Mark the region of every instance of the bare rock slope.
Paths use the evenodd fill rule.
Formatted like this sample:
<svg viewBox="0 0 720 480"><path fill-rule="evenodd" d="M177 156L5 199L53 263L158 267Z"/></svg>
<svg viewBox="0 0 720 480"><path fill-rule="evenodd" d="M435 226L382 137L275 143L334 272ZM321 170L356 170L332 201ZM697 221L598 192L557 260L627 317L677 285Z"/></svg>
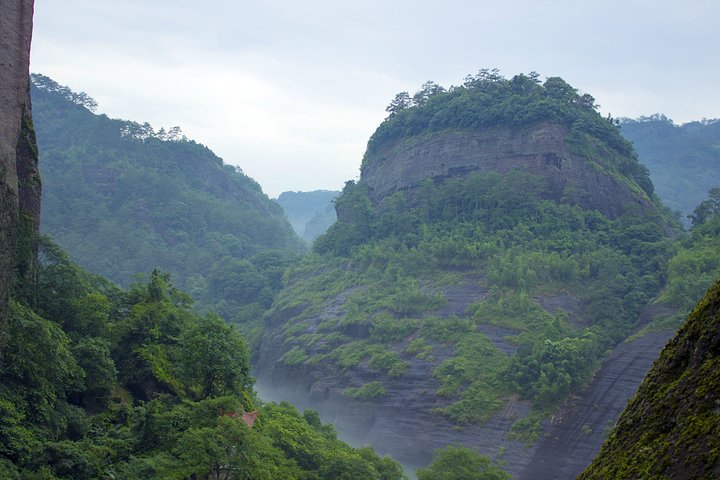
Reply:
<svg viewBox="0 0 720 480"><path fill-rule="evenodd" d="M547 178L552 199L570 201L587 209L596 209L610 218L616 218L635 206L642 211L654 207L646 194L629 186L587 159L571 152L567 144L568 129L556 123L540 122L531 125L489 127L472 130L446 130L385 142L363 161L362 179L368 186L375 204L397 191L414 191L426 178L438 181L475 172L497 171L503 173L516 169Z"/></svg>

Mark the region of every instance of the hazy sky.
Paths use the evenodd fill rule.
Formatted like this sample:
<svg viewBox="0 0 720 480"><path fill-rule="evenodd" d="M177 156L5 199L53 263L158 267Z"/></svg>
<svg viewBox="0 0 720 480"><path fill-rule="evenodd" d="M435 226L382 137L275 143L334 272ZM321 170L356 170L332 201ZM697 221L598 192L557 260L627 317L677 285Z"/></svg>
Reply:
<svg viewBox="0 0 720 480"><path fill-rule="evenodd" d="M633 117L661 112L678 122L720 117L720 55L717 51L720 0L483 0L405 1L383 0L283 1L203 0L36 0L31 69L98 100L101 114L152 124L156 128L179 125L187 136L211 148L228 163L238 165L273 197L286 190L340 189L346 180L357 178L367 140L385 116L385 107L398 91L416 91L424 81L431 80L448 87L484 67L499 68L506 77L535 70L544 76L560 76L573 86L596 97L604 114Z"/></svg>

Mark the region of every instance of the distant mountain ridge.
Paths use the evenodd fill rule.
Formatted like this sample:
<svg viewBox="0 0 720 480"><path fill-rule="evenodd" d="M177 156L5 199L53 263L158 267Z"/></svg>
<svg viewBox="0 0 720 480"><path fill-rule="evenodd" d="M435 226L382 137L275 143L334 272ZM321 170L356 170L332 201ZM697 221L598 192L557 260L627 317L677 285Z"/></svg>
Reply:
<svg viewBox="0 0 720 480"><path fill-rule="evenodd" d="M337 219L333 201L340 193L339 191L317 190L305 192L297 191L298 192L289 191L281 193L276 200L283 208L288 219L297 234L307 242L312 243L316 238L325 233L330 226L335 223Z"/></svg>
<svg viewBox="0 0 720 480"><path fill-rule="evenodd" d="M122 286L132 283L138 273L147 274L155 268L168 272L178 288L191 294L198 307L215 311L227 321L238 324L252 344L252 328L258 329L263 312L281 286L282 270L290 258L306 248L287 222L280 206L265 195L258 184L235 167L225 163L208 148L184 137L178 128L155 131L150 125L93 114L94 102L87 94L75 92L42 75L33 75L32 91L44 186L41 230L55 239L81 266Z"/></svg>
<svg viewBox="0 0 720 480"><path fill-rule="evenodd" d="M686 216L704 199L711 188L720 187L720 119L696 121L678 125L664 115L656 114L638 119L622 119L620 125L621 134L633 143L641 162L648 167L657 194L670 208L681 212L681 220L689 226Z"/></svg>

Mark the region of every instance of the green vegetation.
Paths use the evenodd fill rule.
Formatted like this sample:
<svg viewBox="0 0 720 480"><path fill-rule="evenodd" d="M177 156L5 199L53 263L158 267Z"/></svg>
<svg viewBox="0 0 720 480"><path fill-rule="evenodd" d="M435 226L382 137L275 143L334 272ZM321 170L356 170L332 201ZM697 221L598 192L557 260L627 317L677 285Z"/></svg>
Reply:
<svg viewBox="0 0 720 480"><path fill-rule="evenodd" d="M720 383L720 356L718 346L718 332L720 328L720 283L715 283L692 312L673 340L664 349L624 412L595 460L579 478L584 480L611 478L717 478L720 474L720 424L718 418Z"/></svg>
<svg viewBox="0 0 720 480"><path fill-rule="evenodd" d="M34 294L12 300L0 350L0 477L10 479L70 479L74 480L223 478L228 479L349 479L396 480L404 479L399 463L377 456L370 448L354 449L339 441L332 426L322 424L316 411L299 412L288 403L261 405L253 393L248 348L240 334L214 314L200 316L190 310L191 298L171 285L169 275L154 271L147 283L135 283L126 291L80 269L52 241L42 239ZM243 411L259 410L257 421L251 429L240 419Z"/></svg>
<svg viewBox="0 0 720 480"><path fill-rule="evenodd" d="M298 305L303 310L285 325L286 332L294 323L304 322L340 298L341 315L323 321L313 330L315 342L309 346L298 338L286 337L290 348L307 348L308 364L331 363L342 369L365 368L378 370L378 381L403 373L397 366L432 358L433 345L448 345L455 351L451 357L434 363L433 375L441 385L435 393L452 401L438 411L459 424L485 422L513 393L532 401L538 412L548 412L589 381L607 350L629 334L640 311L663 285L666 259L673 251L673 243L663 235L660 217L625 217L612 221L596 212L543 199L544 180L517 171L506 175L487 173L449 180L437 185L427 181L416 203L410 206L402 192L394 195L383 211L375 211L362 184L348 183L337 201L340 211L348 211L353 223L338 221L313 247L323 257L307 257L305 265L287 273L287 288L280 293L275 309ZM491 294L471 305L463 315L439 316L434 314L446 304L442 288L482 272ZM581 324L569 322L569 313L558 311L552 314L541 307L537 297L562 292L577 298L582 310L571 313L582 316ZM478 327L490 324L512 332L503 340L516 349L514 354L503 353Z"/></svg>
<svg viewBox="0 0 720 480"><path fill-rule="evenodd" d="M704 193L713 188L720 188L720 178L709 173L720 169L720 121L715 119L691 122L679 126L663 115L656 114L651 116L637 119L623 119L620 124L622 135L633 143L641 161L647 166L658 196L671 208L680 212L683 219L693 211L703 199Z"/></svg>
<svg viewBox="0 0 720 480"><path fill-rule="evenodd" d="M508 480L512 478L510 474L505 472L492 463L490 458L479 454L465 447L452 446L436 451L433 457L433 462L426 468L417 470L418 480Z"/></svg>
<svg viewBox="0 0 720 480"><path fill-rule="evenodd" d="M251 389L250 350L263 333L281 336L281 360L288 369L332 369L353 379L342 392L347 399L382 403L412 369L430 371L436 411L457 425L484 423L509 401L524 400L533 406L529 415L517 419L507 437L531 444L539 436L543 419L589 382L608 350L637 330L638 315L653 299L681 312L720 274L718 195L716 191L693 212L693 230L678 243L669 237L680 234L661 207L612 219L551 196L547 180L521 171L478 173L450 179L427 180L410 194L400 191L374 206L364 182L348 182L335 202L341 219L315 241L312 253L299 258L300 244L274 205L254 182L175 130L155 132L150 126L92 115L93 100L35 75L34 96L47 183L44 227L72 249L73 258L129 288L124 291L79 269L54 244L44 241L36 283L12 304L0 360L0 476L11 478L201 478L230 472L233 478L402 478L398 464L367 449L353 449L338 441L331 426L321 424L315 411L301 414L288 404L260 406ZM429 82L415 95L399 94L388 109L390 114L370 140L364 163L386 142L437 131L552 122L565 126L572 151L646 198L654 195L651 181L613 122L598 115L591 95L581 95L558 77L539 82L535 73L506 79L485 69L449 91ZM418 478L509 478L490 460L462 447L439 450L431 466L418 472ZM451 291L469 286L483 292L459 307ZM156 270L142 282L131 283L132 275L155 266L172 273L180 288L172 286L169 275ZM256 409L261 412L255 427L248 429L234 414ZM673 319L658 319L646 328L665 328Z"/></svg>
<svg viewBox="0 0 720 480"><path fill-rule="evenodd" d="M720 207L718 209L719 189L710 189L709 198L700 203L693 213L693 226L688 235L681 239L667 265L667 279L663 289L657 298L657 302L672 307L676 313L669 316L660 317L646 328L653 329L666 327L677 328L687 313L699 300L712 283L720 277Z"/></svg>
<svg viewBox="0 0 720 480"><path fill-rule="evenodd" d="M72 258L85 268L125 287L133 283L138 272L148 273L154 268L171 273L179 288L192 294L201 312L214 311L241 329L253 343L259 334L260 318L281 286L282 272L303 247L285 219L281 208L263 194L259 185L235 167L226 164L206 147L185 138L177 128L155 131L150 125L114 119L91 113L94 101L85 94L78 94L42 75L33 75L32 95L44 184L42 229L67 250Z"/></svg>
<svg viewBox="0 0 720 480"><path fill-rule="evenodd" d="M374 381L357 388L347 388L343 393L346 397L357 399L374 399L386 395L386 390L380 381Z"/></svg>

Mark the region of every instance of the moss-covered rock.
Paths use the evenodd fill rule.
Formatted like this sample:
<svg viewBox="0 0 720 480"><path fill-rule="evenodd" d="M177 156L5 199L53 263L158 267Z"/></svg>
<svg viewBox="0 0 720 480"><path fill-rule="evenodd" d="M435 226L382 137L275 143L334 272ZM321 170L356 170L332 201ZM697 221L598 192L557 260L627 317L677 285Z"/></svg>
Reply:
<svg viewBox="0 0 720 480"><path fill-rule="evenodd" d="M695 308L676 336L665 348L623 414L596 459L578 479L582 480L618 478L667 479L681 479L720 478L720 282L717 282Z"/></svg>

